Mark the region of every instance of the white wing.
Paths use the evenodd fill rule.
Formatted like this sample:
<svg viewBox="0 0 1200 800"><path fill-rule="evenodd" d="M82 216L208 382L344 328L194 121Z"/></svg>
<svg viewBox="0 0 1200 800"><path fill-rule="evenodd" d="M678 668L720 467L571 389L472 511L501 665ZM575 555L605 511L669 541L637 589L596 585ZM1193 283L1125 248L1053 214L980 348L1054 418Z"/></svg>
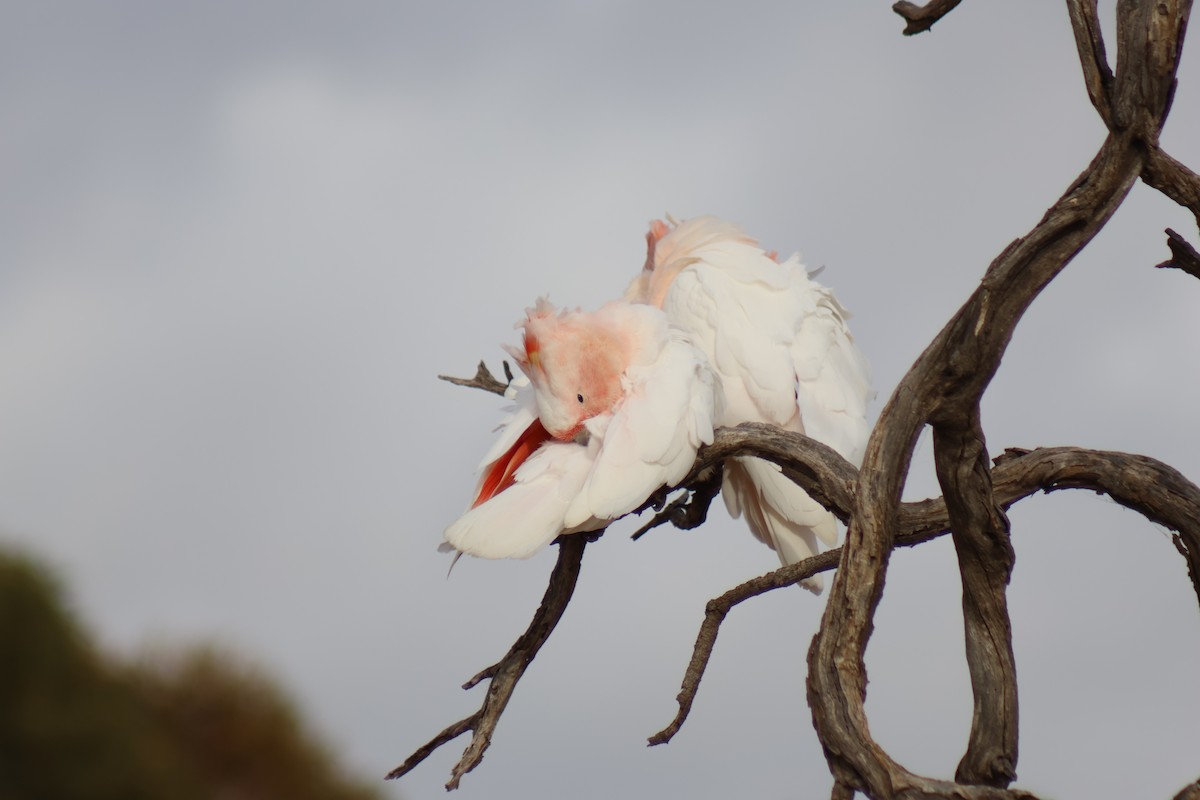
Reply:
<svg viewBox="0 0 1200 800"><path fill-rule="evenodd" d="M724 414L718 425L730 425L748 421L763 421L794 429L797 410L795 391L796 376L790 348L799 323L798 304L775 264L756 248L740 243L725 243L702 250L702 258L679 272L666 296L663 308L671 322L691 335L708 356L714 370L719 376L725 399Z"/></svg>
<svg viewBox="0 0 1200 800"><path fill-rule="evenodd" d="M685 330L708 356L722 389L724 409L715 422L719 427L753 421L768 422L818 438L857 464L868 433L865 412L871 394L865 361L855 346L845 323L847 315L828 290L811 280L796 256L780 265L730 224L704 218L681 223L661 241L664 257L655 256L654 278L642 274L630 287L631 295L642 289L648 301L656 292L671 323ZM836 541L836 522L832 516L770 463L748 458L728 462L722 492L731 516L745 516L753 534L776 550L785 565L816 553L818 540L830 546ZM808 586L819 592L819 580Z"/></svg>
<svg viewBox="0 0 1200 800"><path fill-rule="evenodd" d="M485 502L469 510L445 530L445 540L456 550L484 558L528 558L566 530L564 514L586 479L595 459L598 448L571 443L545 443L516 470L514 483Z"/></svg>
<svg viewBox="0 0 1200 800"><path fill-rule="evenodd" d="M860 463L869 433L865 408L873 396L867 364L854 342L846 323L848 314L829 290L809 278L797 264L793 279L796 295L804 300L806 305L791 351L796 377L796 396L802 419L802 430L808 435L828 445L856 466Z"/></svg>

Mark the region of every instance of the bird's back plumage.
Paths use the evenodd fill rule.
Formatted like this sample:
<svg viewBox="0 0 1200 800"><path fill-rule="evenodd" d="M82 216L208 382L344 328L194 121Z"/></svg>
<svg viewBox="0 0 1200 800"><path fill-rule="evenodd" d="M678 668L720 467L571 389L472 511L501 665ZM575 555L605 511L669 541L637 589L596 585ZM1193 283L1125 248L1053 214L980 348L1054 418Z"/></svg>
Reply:
<svg viewBox="0 0 1200 800"><path fill-rule="evenodd" d="M817 438L857 464L867 437L866 405L871 394L866 364L846 325L848 315L829 290L812 279L796 256L780 263L731 223L707 216L668 225L656 223L648 237L650 251L644 271L628 287L626 299L661 306L671 323L686 332L707 355L717 379L724 405L715 422L723 427L750 421L770 423ZM774 465L756 458L738 458L726 463L722 492L731 515L744 517L755 536L773 548L786 565L818 552L818 542L831 546L836 542L836 520ZM813 579L807 587L819 592L820 579Z"/></svg>

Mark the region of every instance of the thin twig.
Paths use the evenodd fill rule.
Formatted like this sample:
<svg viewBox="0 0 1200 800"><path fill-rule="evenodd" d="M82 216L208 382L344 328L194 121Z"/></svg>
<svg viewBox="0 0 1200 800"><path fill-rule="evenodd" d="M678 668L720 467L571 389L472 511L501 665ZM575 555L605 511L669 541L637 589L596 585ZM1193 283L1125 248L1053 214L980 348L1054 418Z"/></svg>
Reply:
<svg viewBox="0 0 1200 800"><path fill-rule="evenodd" d="M1184 558L1200 604L1200 521L1194 510L1200 507L1200 488L1170 466L1146 456L1069 447L1028 450L1009 449L997 459L991 472L996 500L1004 510L1032 494L1067 489L1083 489L1109 495L1114 501L1175 532L1174 545ZM708 602L677 700L679 707L674 721L648 739L650 746L669 742L687 720L722 624L733 607L761 594L794 584L837 566L844 549L839 547L748 580ZM950 518L944 498L902 504L896 547L912 547L949 533Z"/></svg>
<svg viewBox="0 0 1200 800"><path fill-rule="evenodd" d="M675 718L667 727L650 737L648 742L651 746L666 743L680 730L688 715L714 646L721 623L732 608L744 601L775 589L793 585L809 577L836 567L842 551L836 548L748 580L707 603L705 617L695 643L692 657L686 670L681 690L677 697L679 709Z"/></svg>
<svg viewBox="0 0 1200 800"><path fill-rule="evenodd" d="M503 362L504 373L508 379L508 383L501 382L494 377L482 359L478 365L476 375L472 378L467 379L444 375L437 375L440 379L459 386L477 388L500 395L504 395L513 378L507 361Z"/></svg>
<svg viewBox="0 0 1200 800"><path fill-rule="evenodd" d="M472 739L452 771L446 790L456 789L462 777L480 763L488 747L497 724L518 682L558 623L571 598L579 575L584 549L590 537L577 534L560 538L558 559L551 574L545 595L529 626L500 661L477 674L462 687L468 690L485 679L491 680L480 709L466 718L449 726L411 755L405 762L388 773L387 780L397 779L408 773L441 746L469 730L473 731Z"/></svg>

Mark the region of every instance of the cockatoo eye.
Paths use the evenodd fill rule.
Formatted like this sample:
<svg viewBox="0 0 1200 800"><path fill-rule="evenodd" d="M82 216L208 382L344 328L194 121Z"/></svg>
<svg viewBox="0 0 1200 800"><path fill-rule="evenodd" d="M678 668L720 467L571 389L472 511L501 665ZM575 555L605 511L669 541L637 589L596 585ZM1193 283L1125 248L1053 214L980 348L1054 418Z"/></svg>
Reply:
<svg viewBox="0 0 1200 800"><path fill-rule="evenodd" d="M577 399L580 404L584 404L584 398L582 394L577 394Z"/></svg>

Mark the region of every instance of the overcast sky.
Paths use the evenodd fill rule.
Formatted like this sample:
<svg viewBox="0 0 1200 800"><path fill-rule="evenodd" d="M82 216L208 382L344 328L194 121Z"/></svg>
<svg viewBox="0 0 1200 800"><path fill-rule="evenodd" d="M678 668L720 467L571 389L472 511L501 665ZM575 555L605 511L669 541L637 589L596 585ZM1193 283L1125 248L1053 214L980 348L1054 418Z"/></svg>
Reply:
<svg viewBox="0 0 1200 800"><path fill-rule="evenodd" d="M1065 10L1059 2L964 3L931 33L907 40L888 3L636 2L167 3L0 3L0 535L50 561L69 585L74 607L112 649L132 653L149 642L226 641L280 674L359 775L380 777L441 728L476 709L483 692L457 686L505 652L537 607L555 552L523 562L462 561L448 580L440 532L465 506L503 401L436 381L437 373L471 374L479 357L497 366L515 321L536 297L592 308L617 295L643 262L646 223L661 214L726 216L781 254L799 250L848 307L880 393L872 414L1006 243L1028 230L1092 157L1105 132L1086 99ZM463 780L462 798L822 797L831 783L804 699L804 657L825 601L795 589L745 604L728 617L690 721L671 745L646 749L645 738L668 722L706 600L778 562L724 513L697 532L658 531L633 544L625 521L588 550L574 603L515 694L482 766ZM1019 784L1045 796L1166 798L1200 774L1200 611L1167 532L1097 495L1063 492L1022 502L1010 512L1018 561L1010 592L1022 700ZM1029 311L984 402L989 449L1069 444L1146 453L1200 479L1195 413L1200 406L1200 282L1177 271L1157 271L1168 225L1197 240L1191 215L1138 185L1111 224ZM947 778L963 752L971 713L953 548L946 540L895 555L868 654L871 731L909 769ZM1192 41L1163 143L1175 157L1200 168L1200 54ZM463 738L387 789L392 797L439 797ZM912 498L938 494L924 440L907 491Z"/></svg>

